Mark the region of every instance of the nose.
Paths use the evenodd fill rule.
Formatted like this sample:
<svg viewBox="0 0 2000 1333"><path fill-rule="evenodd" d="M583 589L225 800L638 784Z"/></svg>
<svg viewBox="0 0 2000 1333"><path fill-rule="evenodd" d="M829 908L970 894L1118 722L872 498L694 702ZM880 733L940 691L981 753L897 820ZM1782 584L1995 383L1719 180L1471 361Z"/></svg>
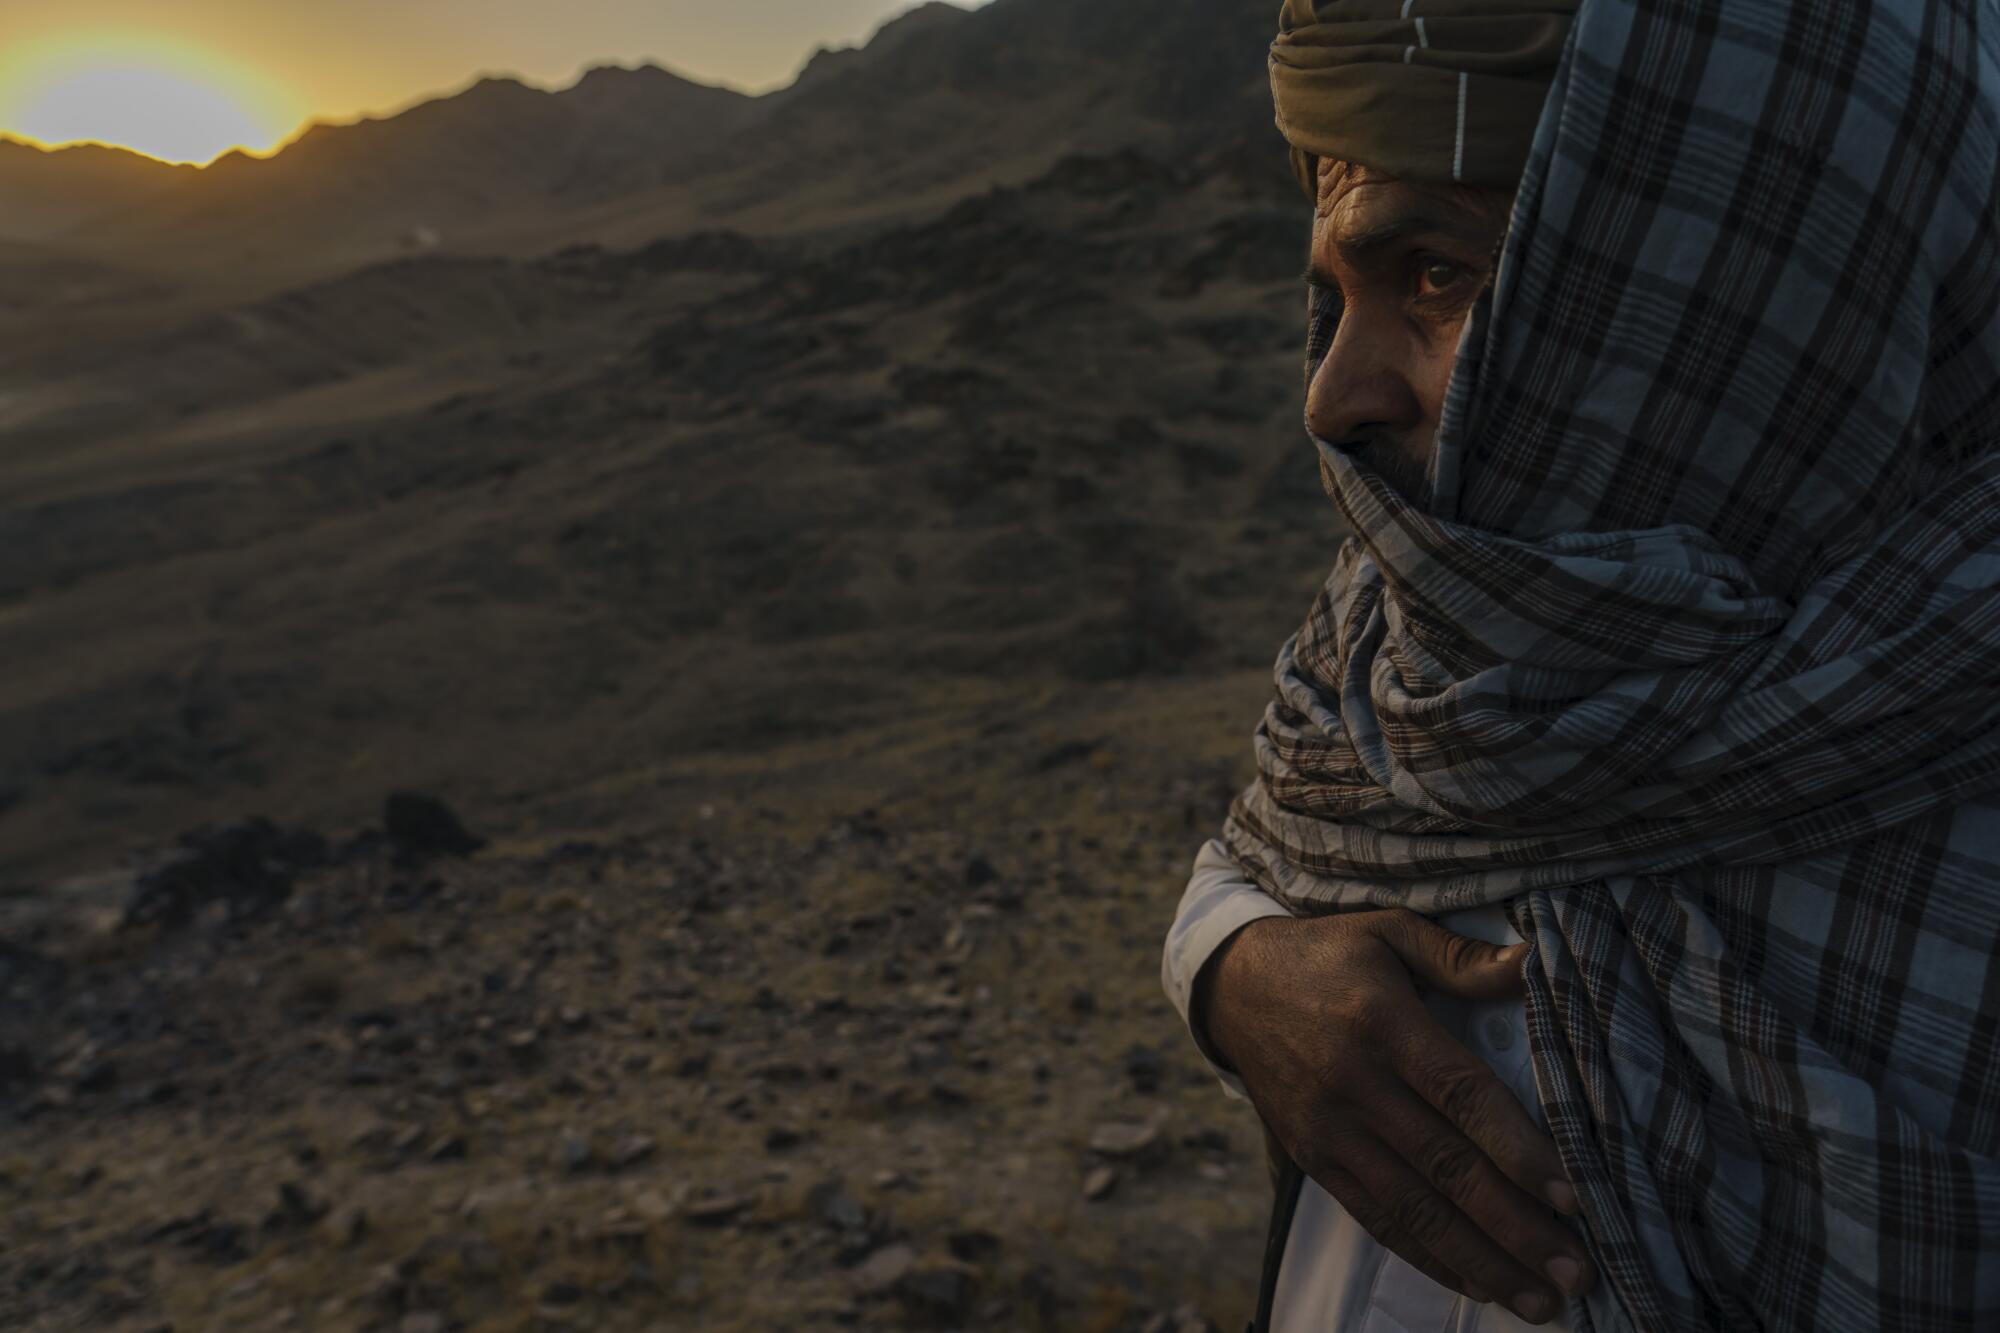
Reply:
<svg viewBox="0 0 2000 1333"><path fill-rule="evenodd" d="M1330 442L1385 436L1401 437L1422 426L1423 408L1409 378L1397 364L1397 341L1392 331L1376 329L1351 305L1308 385L1306 409L1307 423L1313 433Z"/></svg>

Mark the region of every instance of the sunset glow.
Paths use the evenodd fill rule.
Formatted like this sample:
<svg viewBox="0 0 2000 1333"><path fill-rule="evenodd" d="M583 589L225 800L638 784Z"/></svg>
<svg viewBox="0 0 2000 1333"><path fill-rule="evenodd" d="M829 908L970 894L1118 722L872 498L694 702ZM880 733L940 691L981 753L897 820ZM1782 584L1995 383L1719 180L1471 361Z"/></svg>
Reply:
<svg viewBox="0 0 2000 1333"><path fill-rule="evenodd" d="M210 50L171 38L145 34L71 33L23 45L0 56L0 131L50 146L79 142L98 142L131 149L170 161L204 163L234 148L267 153L299 124L303 110L273 81Z"/></svg>

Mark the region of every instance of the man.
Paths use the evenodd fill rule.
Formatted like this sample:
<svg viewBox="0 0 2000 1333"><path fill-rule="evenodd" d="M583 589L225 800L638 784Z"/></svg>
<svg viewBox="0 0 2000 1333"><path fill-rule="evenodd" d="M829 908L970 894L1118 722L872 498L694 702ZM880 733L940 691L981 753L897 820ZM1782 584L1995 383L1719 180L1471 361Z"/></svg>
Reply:
<svg viewBox="0 0 2000 1333"><path fill-rule="evenodd" d="M1327 491L1353 530L1304 625L1281 647L1255 745L1258 773L1199 857L1164 952L1163 979L1205 1056L1263 1118L1282 1182L1258 1320L1273 1329L1496 1329L1526 1323L1637 1330L2000 1328L2000 22L1989 0L1883 0L1870 4L1286 0L1271 65L1277 119L1314 201L1306 416Z"/></svg>

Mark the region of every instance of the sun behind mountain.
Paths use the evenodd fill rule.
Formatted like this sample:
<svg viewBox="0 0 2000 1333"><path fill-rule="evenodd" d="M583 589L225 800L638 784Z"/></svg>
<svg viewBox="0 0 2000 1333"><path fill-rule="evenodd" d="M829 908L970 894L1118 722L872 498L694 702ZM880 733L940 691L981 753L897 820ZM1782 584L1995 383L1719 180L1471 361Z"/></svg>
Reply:
<svg viewBox="0 0 2000 1333"><path fill-rule="evenodd" d="M234 148L261 154L275 148L302 119L296 100L265 76L207 48L158 35L89 31L63 34L24 45L0 57L0 132L50 146L88 141L127 148L172 162L205 163Z"/></svg>

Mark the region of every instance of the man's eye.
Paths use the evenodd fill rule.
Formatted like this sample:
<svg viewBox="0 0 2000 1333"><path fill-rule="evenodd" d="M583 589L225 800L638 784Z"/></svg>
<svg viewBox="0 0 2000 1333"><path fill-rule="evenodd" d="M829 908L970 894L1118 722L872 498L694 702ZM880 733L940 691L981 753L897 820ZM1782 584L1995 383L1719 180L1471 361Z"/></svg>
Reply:
<svg viewBox="0 0 2000 1333"><path fill-rule="evenodd" d="M1435 296L1447 291L1467 273L1465 266L1449 260L1430 258L1420 262L1418 273L1418 292L1420 296Z"/></svg>

